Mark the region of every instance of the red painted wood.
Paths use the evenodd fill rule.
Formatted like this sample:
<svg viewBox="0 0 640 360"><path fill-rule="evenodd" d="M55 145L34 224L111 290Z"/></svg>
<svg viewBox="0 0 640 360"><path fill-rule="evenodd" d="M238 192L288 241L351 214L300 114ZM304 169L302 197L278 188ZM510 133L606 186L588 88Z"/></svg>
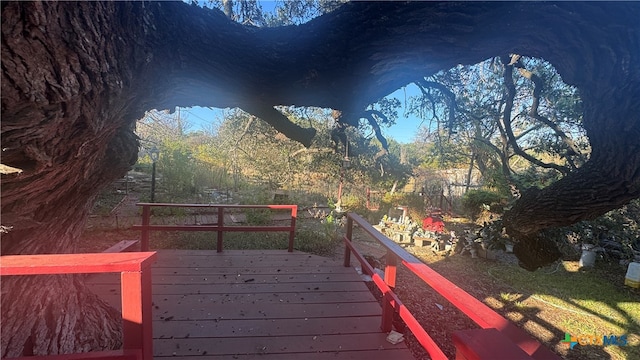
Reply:
<svg viewBox="0 0 640 360"><path fill-rule="evenodd" d="M125 349L143 349L143 359L148 360L153 360L152 312L151 271L145 271L143 272L125 272L121 273L121 298L123 326L123 345Z"/></svg>
<svg viewBox="0 0 640 360"><path fill-rule="evenodd" d="M355 248L351 242L345 239L345 244L353 250L354 254L361 264L363 271L372 276L372 279L376 285L382 292L384 297L382 319L381 327L383 331L390 331L392 326L394 311L397 312L414 335L418 341L429 354L432 359L445 360L446 356L435 342L429 335L386 283L378 274L374 272L373 267L362 256Z"/></svg>
<svg viewBox="0 0 640 360"><path fill-rule="evenodd" d="M114 350L112 351L91 352L72 354L53 355L41 356L33 356L13 358L11 360L85 360L131 360L142 359L141 350Z"/></svg>
<svg viewBox="0 0 640 360"><path fill-rule="evenodd" d="M150 217L151 209L149 205L145 205L143 208L142 217L141 240L141 251L147 251L150 249L149 246L150 235L148 227L150 223Z"/></svg>
<svg viewBox="0 0 640 360"><path fill-rule="evenodd" d="M452 333L452 339L456 347L456 358L461 357L468 360L487 360L498 359L521 360L530 360L533 358L512 342L496 329L474 329L472 330L465 330Z"/></svg>
<svg viewBox="0 0 640 360"><path fill-rule="evenodd" d="M397 244L386 237L376 230L360 216L352 212L347 215L355 221L363 230L399 258L404 266L415 274L436 291L464 313L482 328L496 328L528 354L537 359L560 359L557 355L515 325L480 301L475 298L410 254Z"/></svg>
<svg viewBox="0 0 640 360"><path fill-rule="evenodd" d="M294 250L295 230L296 226L297 214L297 207L293 209L292 210L292 216L290 225L289 230L289 235L288 252L293 252Z"/></svg>
<svg viewBox="0 0 640 360"><path fill-rule="evenodd" d="M297 205L284 204L262 205L257 205L223 204L205 204L183 203L145 203L141 202L136 204L137 206L164 207L177 207L200 208L232 208L245 209L258 208L280 210L288 210L297 209Z"/></svg>
<svg viewBox="0 0 640 360"><path fill-rule="evenodd" d="M135 225L131 228L141 231L141 251L149 251L149 231L215 231L217 234L217 241L216 246L217 252L223 252L223 240L224 232L289 232L288 252L293 252L295 235L295 230L297 215L297 205L239 205L217 204L182 204L160 203L138 203L137 205L143 207L142 221L142 225ZM217 209L217 224L213 225L150 225L151 207L165 207L210 208ZM260 209L283 210L290 210L290 226L225 226L224 221L224 211L228 208L251 209L256 208Z"/></svg>
<svg viewBox="0 0 640 360"><path fill-rule="evenodd" d="M385 278L385 282L390 288L394 288L396 285L397 262L397 258L393 252L387 250L386 259L386 263L384 272Z"/></svg>
<svg viewBox="0 0 640 360"><path fill-rule="evenodd" d="M229 226L207 225L150 225L146 227L142 225L133 225L131 229L140 230L147 229L151 231L212 231L235 232L287 232L291 230L291 226Z"/></svg>
<svg viewBox="0 0 640 360"><path fill-rule="evenodd" d="M103 253L61 254L21 255L8 255L0 257L0 275L33 275L56 274L96 273L109 272L138 271L150 267L155 260L155 252L132 252L130 253Z"/></svg>
<svg viewBox="0 0 640 360"><path fill-rule="evenodd" d="M353 229L353 219L350 217L348 217L347 220L346 234L345 235L346 243L350 245L351 244ZM345 246L344 259L344 263L342 264L346 267L349 267L350 265L351 246Z"/></svg>
<svg viewBox="0 0 640 360"><path fill-rule="evenodd" d="M224 227L224 207L220 207L216 210L218 211L218 216L217 227L218 225L217 234L217 252L219 253L223 251L223 238L224 232L222 228Z"/></svg>
<svg viewBox="0 0 640 360"><path fill-rule="evenodd" d="M24 255L0 256L0 275L31 275L121 272L121 298L123 326L123 337L124 349L129 351L119 353L91 353L75 355L64 355L61 359L79 359L88 358L107 359L132 358L131 354L140 354L132 357L148 360L153 360L153 340L151 332L152 323L151 312L151 279L150 268L156 257L155 252L139 252L135 253L64 254Z"/></svg>

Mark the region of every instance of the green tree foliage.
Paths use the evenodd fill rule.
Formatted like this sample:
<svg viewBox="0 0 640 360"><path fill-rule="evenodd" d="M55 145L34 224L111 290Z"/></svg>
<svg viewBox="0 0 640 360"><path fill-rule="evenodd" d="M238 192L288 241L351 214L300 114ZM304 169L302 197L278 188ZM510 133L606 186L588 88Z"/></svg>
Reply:
<svg viewBox="0 0 640 360"><path fill-rule="evenodd" d="M206 188L212 187L225 188L229 186L229 180L227 175L228 161L224 153L220 152L213 135L203 131L189 131L191 126L187 116L179 111L171 114L167 111L159 111L153 110L148 112L144 118L138 121L136 132L142 140L142 150L139 163L146 164L145 169L150 172L151 159L149 153L152 148L156 148L159 152L159 157L157 162L158 184L163 191L157 193L157 199L161 201L178 201L191 200Z"/></svg>
<svg viewBox="0 0 640 360"><path fill-rule="evenodd" d="M161 151L157 165L159 184L164 191L157 198L163 201L171 201L179 199L194 199L207 188L245 188L249 183L262 189L265 194L272 194L275 189L302 190L311 194L319 193L336 201L339 182L343 181L344 194L363 199L367 188L390 189L393 185L404 184L411 172L410 165L402 163L400 145L392 140L387 152L375 138L355 129L347 129L348 144L334 143L330 140L330 135L337 125L330 109L284 107L279 110L293 121L313 127L323 136L317 136L318 141L309 148L289 139L262 120L237 109L227 110L223 119L206 131L189 131L189 124L184 114L153 111L138 123L138 133L146 150L142 152L141 163L150 164L150 159L145 151L155 146ZM348 158L349 168L343 168L344 159ZM266 204L272 199L262 199Z"/></svg>
<svg viewBox="0 0 640 360"><path fill-rule="evenodd" d="M581 102L576 89L565 84L552 66L540 59L525 58L514 55L510 57L494 58L472 66L460 66L417 82L421 95L408 98L407 111L424 119L427 124L423 130L422 138L418 139L428 151L423 151L420 156L422 166L433 167L472 166L480 170L486 184L505 194L510 193L510 186L525 188L533 186L542 187L577 168L586 161L589 151L588 143L581 122Z"/></svg>
<svg viewBox="0 0 640 360"><path fill-rule="evenodd" d="M467 215L473 219L476 219L483 209L489 210L490 207L499 203L503 199L500 195L494 192L482 190L471 190L466 192L462 198L462 205L466 215Z"/></svg>

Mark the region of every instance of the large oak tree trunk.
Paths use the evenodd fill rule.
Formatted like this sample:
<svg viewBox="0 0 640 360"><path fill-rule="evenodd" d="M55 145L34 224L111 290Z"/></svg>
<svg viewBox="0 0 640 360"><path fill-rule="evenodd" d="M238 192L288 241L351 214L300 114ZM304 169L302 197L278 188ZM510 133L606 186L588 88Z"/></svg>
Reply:
<svg viewBox="0 0 640 360"><path fill-rule="evenodd" d="M263 118L287 136L309 145L314 130L299 128L273 109L274 105L322 106L341 110L343 122L355 124L367 105L408 83L460 63L472 64L493 56L511 53L544 58L554 64L566 82L580 87L585 105L585 124L593 149L591 160L576 173L543 190L526 192L504 219L509 231L519 238L519 255L529 269L548 262L556 256L553 242L540 246L539 230L595 216L622 205L640 194L639 145L640 42L637 21L640 16L638 3L510 3L354 2L302 26L263 30L230 22L222 13L177 2L126 3L120 2L2 2L2 163L23 170L20 174L2 175L2 225L8 228L2 239L2 254L53 253L73 252L92 201L103 186L123 174L136 159L137 142L131 128L146 109L196 105L222 107L239 107ZM77 351L115 346L118 342L117 317L104 304L87 293L79 278L61 277L54 280L2 279L2 356ZM83 341L94 337L101 332L100 342Z"/></svg>
<svg viewBox="0 0 640 360"><path fill-rule="evenodd" d="M137 140L132 132L135 107L131 106L131 92L135 91L132 76L139 61L131 61L136 52L130 26L138 19L126 4L101 3L60 5L55 3L2 3L2 162L22 170L20 174L2 175L2 225L8 227L2 238L2 254L73 253L92 202L100 188L124 174L137 158ZM2 278L1 357L14 357L23 354L52 354L118 348L121 343L119 314L87 290L79 276L11 277Z"/></svg>

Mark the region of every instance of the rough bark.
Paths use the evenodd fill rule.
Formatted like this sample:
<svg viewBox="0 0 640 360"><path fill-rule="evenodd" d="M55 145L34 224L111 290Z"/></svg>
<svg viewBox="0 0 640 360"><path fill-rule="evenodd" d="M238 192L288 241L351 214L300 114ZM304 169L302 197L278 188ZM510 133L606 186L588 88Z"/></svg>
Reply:
<svg viewBox="0 0 640 360"><path fill-rule="evenodd" d="M197 8L183 3L65 2L2 2L2 163L23 172L2 175L2 225L10 228L2 240L2 254L72 252L91 202L101 187L123 174L135 160L137 144L131 129L144 110L189 106L240 107L265 120L293 139L309 145L314 132L290 123L283 115L273 110L274 105L310 105L339 109L344 114L362 114L366 106L404 85L460 63L471 64L495 55L512 53L544 58L552 63L567 82L578 87L583 94L585 127L593 149L590 161L579 170L546 189L526 192L504 219L510 232L520 238L521 257L537 259L526 266L533 268L554 258L552 250L538 256L535 235L542 229L593 217L622 205L640 194L640 106L636 95L640 93L640 37L637 23L639 3L516 3L354 2L302 26L266 29L235 24L218 11ZM46 351L77 351L87 348L82 344L60 346L53 343L72 333L91 334L91 328L99 328L97 318L58 329L54 322L16 321L17 314L29 314L27 306L49 304L45 314L55 320L80 310L73 297L86 295L81 283L66 277L53 303L45 290L22 290L17 280L2 282L2 355ZM88 300L83 307L94 307L106 315L109 311L95 300ZM32 303L18 302L23 291ZM343 116L340 120L350 124L358 120ZM106 331L104 335L116 339L116 331Z"/></svg>
<svg viewBox="0 0 640 360"><path fill-rule="evenodd" d="M93 199L101 187L124 174L136 159L138 144L132 131L137 108L131 102L137 89L132 76L142 62L130 26L138 21L135 10L126 4L84 3L62 5L54 3L4 3L2 10L2 162L21 169L22 173L2 175L2 223L9 231L2 235L1 254L57 253L73 253ZM1 354L3 358L29 354L51 354L115 348L121 343L120 316L101 300L88 293L80 279L69 276L56 277L2 277Z"/></svg>

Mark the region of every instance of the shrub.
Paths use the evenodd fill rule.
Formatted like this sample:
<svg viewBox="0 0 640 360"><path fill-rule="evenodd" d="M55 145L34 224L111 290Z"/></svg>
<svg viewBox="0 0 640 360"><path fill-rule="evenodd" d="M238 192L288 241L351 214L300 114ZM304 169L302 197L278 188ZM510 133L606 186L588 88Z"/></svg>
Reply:
<svg viewBox="0 0 640 360"><path fill-rule="evenodd" d="M494 192L483 190L468 190L464 195L462 199L462 205L464 213L468 216L474 221L482 211L483 209L491 207L491 205L499 204L502 199L500 195Z"/></svg>
<svg viewBox="0 0 640 360"><path fill-rule="evenodd" d="M366 200L362 197L354 195L348 194L350 195L342 195L342 206L346 211L353 212L360 214L364 214L369 211L366 207Z"/></svg>
<svg viewBox="0 0 640 360"><path fill-rule="evenodd" d="M263 225L267 225L271 223L271 210L267 209L246 209L246 220L248 225L256 226Z"/></svg>

